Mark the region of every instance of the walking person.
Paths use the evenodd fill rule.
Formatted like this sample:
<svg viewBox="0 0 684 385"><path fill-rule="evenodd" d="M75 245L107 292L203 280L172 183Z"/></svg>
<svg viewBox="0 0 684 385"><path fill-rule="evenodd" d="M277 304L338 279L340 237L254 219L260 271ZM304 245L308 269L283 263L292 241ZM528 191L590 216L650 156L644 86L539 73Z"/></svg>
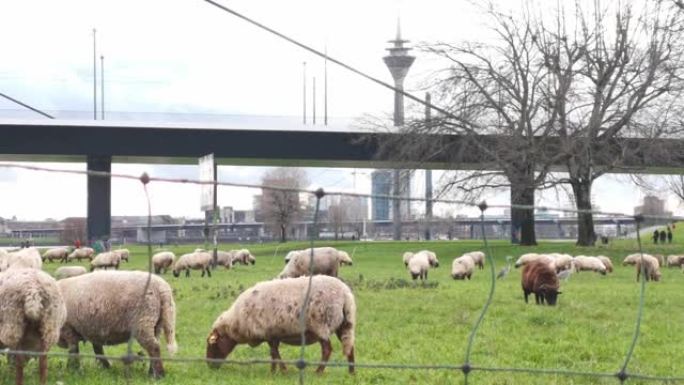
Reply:
<svg viewBox="0 0 684 385"><path fill-rule="evenodd" d="M663 230L661 230L660 233L660 242L661 244L665 244L667 236L665 231Z"/></svg>
<svg viewBox="0 0 684 385"><path fill-rule="evenodd" d="M653 239L653 243L656 244L658 243L659 235L659 231L656 229L653 234L652 239Z"/></svg>
<svg viewBox="0 0 684 385"><path fill-rule="evenodd" d="M672 243L673 235L673 234L669 226L667 228L667 240L670 245Z"/></svg>

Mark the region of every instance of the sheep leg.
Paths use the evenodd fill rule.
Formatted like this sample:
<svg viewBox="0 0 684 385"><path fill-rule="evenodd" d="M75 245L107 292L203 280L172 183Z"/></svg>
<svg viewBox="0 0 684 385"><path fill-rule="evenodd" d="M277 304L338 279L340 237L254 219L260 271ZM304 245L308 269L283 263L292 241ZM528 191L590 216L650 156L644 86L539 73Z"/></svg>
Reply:
<svg viewBox="0 0 684 385"><path fill-rule="evenodd" d="M540 303L540 298L539 294L535 292L535 301L538 306Z"/></svg>
<svg viewBox="0 0 684 385"><path fill-rule="evenodd" d="M330 341L321 339L320 342L322 351L321 354L321 365L317 368L316 373L321 374L324 370L326 365L325 365L328 361L332 352L332 347Z"/></svg>
<svg viewBox="0 0 684 385"><path fill-rule="evenodd" d="M68 349L69 356L68 360L67 367L71 369L78 369L80 366L80 361L78 356L79 354L79 348L78 341L74 341L76 342L70 342L69 351Z"/></svg>
<svg viewBox="0 0 684 385"><path fill-rule="evenodd" d="M354 355L354 348L352 347L349 354L348 353L347 358L349 365L349 366L348 370L350 374L354 374L355 372L355 368L354 364L355 360Z"/></svg>
<svg viewBox="0 0 684 385"><path fill-rule="evenodd" d="M48 367L47 362L47 356L48 355L44 354L38 357L39 365L39 380L41 385L46 385L47 381L47 371ZM43 344L41 344L41 353L47 353L48 348Z"/></svg>
<svg viewBox="0 0 684 385"><path fill-rule="evenodd" d="M103 346L101 345L93 344L93 350L95 354L100 356L104 356ZM110 368L110 364L106 358L102 357L98 357L97 359L100 363L103 368L108 369Z"/></svg>
<svg viewBox="0 0 684 385"><path fill-rule="evenodd" d="M205 270L203 267L202 270L201 277L204 277L205 275Z"/></svg>
<svg viewBox="0 0 684 385"><path fill-rule="evenodd" d="M160 348L159 341L152 335L148 335L148 333L142 332L137 337L138 343L146 350L151 360L150 362L149 375L156 379L162 378L165 375L162 362L160 358Z"/></svg>
<svg viewBox="0 0 684 385"><path fill-rule="evenodd" d="M206 269L206 273L209 278L211 278L211 272L209 266L207 266Z"/></svg>
<svg viewBox="0 0 684 385"><path fill-rule="evenodd" d="M528 300L529 295L530 293L528 291L524 290L524 297L525 303L529 303Z"/></svg>
<svg viewBox="0 0 684 385"><path fill-rule="evenodd" d="M271 371L272 373L276 371L276 367L279 366L282 372L287 370L286 365L282 361L279 351L279 341L269 341L268 343L270 348L271 360L272 358Z"/></svg>
<svg viewBox="0 0 684 385"><path fill-rule="evenodd" d="M190 276L190 270L188 269L186 269L185 274L186 278L189 278Z"/></svg>
<svg viewBox="0 0 684 385"><path fill-rule="evenodd" d="M23 377L24 365L25 357L21 354L16 354L15 356L14 354L15 372L15 381L16 385L23 385Z"/></svg>

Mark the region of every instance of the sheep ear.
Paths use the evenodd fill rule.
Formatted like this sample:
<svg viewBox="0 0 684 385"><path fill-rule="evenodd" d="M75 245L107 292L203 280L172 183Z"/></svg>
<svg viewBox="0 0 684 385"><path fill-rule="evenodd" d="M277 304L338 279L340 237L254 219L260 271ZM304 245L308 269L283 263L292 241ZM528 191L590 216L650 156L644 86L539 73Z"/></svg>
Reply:
<svg viewBox="0 0 684 385"><path fill-rule="evenodd" d="M207 343L213 345L217 343L218 338L218 334L216 331L212 331L212 332L209 336L207 341L209 342Z"/></svg>

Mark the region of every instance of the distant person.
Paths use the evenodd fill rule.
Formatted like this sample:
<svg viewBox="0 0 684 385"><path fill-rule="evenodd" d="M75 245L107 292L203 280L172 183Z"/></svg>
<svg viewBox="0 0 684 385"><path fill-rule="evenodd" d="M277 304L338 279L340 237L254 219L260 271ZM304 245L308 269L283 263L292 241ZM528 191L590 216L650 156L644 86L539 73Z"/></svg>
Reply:
<svg viewBox="0 0 684 385"><path fill-rule="evenodd" d="M660 243L663 244L667 241L666 240L667 236L665 231L663 230L661 230L660 233Z"/></svg>
<svg viewBox="0 0 684 385"><path fill-rule="evenodd" d="M668 225L667 232L667 237L668 243L672 244L673 234L669 226Z"/></svg>
<svg viewBox="0 0 684 385"><path fill-rule="evenodd" d="M76 239L76 241L74 243L76 249L79 249L81 247L81 243L80 239Z"/></svg>
<svg viewBox="0 0 684 385"><path fill-rule="evenodd" d="M659 235L659 231L656 229L653 234L652 239L653 239L653 243L656 244L658 243Z"/></svg>
<svg viewBox="0 0 684 385"><path fill-rule="evenodd" d="M111 249L111 242L107 237L104 241L104 247L105 251L110 251Z"/></svg>

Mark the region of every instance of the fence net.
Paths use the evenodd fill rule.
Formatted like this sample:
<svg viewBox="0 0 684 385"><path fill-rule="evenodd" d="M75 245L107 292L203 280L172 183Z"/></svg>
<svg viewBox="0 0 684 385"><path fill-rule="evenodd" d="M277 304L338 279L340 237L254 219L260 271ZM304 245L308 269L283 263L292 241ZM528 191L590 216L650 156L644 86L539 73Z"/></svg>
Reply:
<svg viewBox="0 0 684 385"><path fill-rule="evenodd" d="M611 370L605 371L584 370L581 365L569 364L564 367L538 367L534 365L534 360L528 361L530 365L526 367L514 365L506 365L498 366L478 362L473 353L478 346L478 339L482 326L491 315L491 309L494 302L498 280L507 276L511 270L510 261L500 269L497 268L497 262L501 262L503 255L496 255L496 249L488 238L485 226L485 215L492 207L503 208L521 208L525 209L577 213L587 211L573 210L562 208L507 205L490 206L485 202L470 202L458 200L440 199L431 199L435 203L439 203L462 206L475 207L479 210L480 214L479 218L480 222L481 238L478 242L470 241L465 247L482 250L486 257L487 273L481 273L486 279L488 283L486 298L477 311L477 316L472 324L469 317L460 323L471 323L464 349L462 353L446 357L435 354L429 358L431 362L434 358L435 363L420 363L425 359L416 360L418 363L387 360L387 362L380 362L363 357L376 357L368 351L358 355L359 361L351 363L340 360L326 361L325 352L322 360L313 359L310 352L317 349L310 349L307 355L306 345L312 343L309 322L306 317L308 306L320 306L320 301L312 304L311 298L313 275L310 269L307 289L302 293L301 308L299 312L299 329L300 333L298 337L299 353L297 359L282 359L278 358L264 359L259 358L237 359L229 357L225 359L212 359L201 356L178 355L178 356L151 357L147 354L137 352L134 344L137 333L135 329L131 330L131 336L126 346L125 353L117 355L91 354L85 353L77 354L60 351L56 346L47 352L26 351L6 346L4 353L11 357L30 357L48 355L51 360L51 376L60 378L69 374L62 360L75 358L99 360L105 359L121 363L125 369L123 375L129 383L136 383L146 381L144 376L132 369L139 363L147 363L152 364L160 361L193 365L205 365L211 363L218 363L239 366L269 366L273 369L282 364L287 365L294 365L297 369L299 384L306 383L306 377L311 372L311 368L321 365L326 365L333 368L338 367L342 368L388 370L420 371L424 370L445 372L446 383L462 379L465 384L476 383L490 383L490 379L479 381L477 377L472 377L477 373L503 374L508 373L509 375L526 374L534 376L555 376L564 378L581 377L586 378L590 381L600 380L613 381L623 383L628 380L638 380L644 382L661 382L670 383L684 381L684 375L655 375L631 369L634 353L639 343L648 286L645 279L640 279L638 295L633 320L633 331L625 341L624 359ZM411 197L401 197L389 195L377 195L328 191L321 189L315 190L287 188L275 186L266 186L257 184L235 183L223 181L216 182L185 179L161 178L146 174L139 176L103 172L64 170L60 169L34 166L23 164L7 164L0 164L1 168L14 168L34 172L64 173L79 174L85 176L139 180L141 186L140 193L144 195L148 206L146 231L147 235L147 245L146 252L148 277L144 287L141 287L140 296L138 307L145 307L151 278L154 273L153 269L152 256L154 252L151 234L153 211L153 203L148 194L148 185L152 183L193 184L211 184L215 183L220 187L239 187L247 189L257 189L263 191L272 191L288 193L305 194L315 201L315 210L313 214L313 225L310 231L308 245L311 249L309 256L309 269L313 268L314 253L313 248L330 244L317 238L317 229L320 223L320 212L321 202L328 197L334 196L341 197L347 196L369 198L381 198L390 200L425 201L421 198ZM665 219L669 221L676 220L680 218L637 215L633 216L636 226L636 247L633 251L639 255L639 259L643 261L645 253L641 238L642 226L644 219ZM186 331L194 339L188 338L183 341L185 345L194 345L195 350L202 349L196 345L204 345L206 341L203 334L208 330L210 325L194 325L198 330L192 332ZM204 309L214 312L211 316L215 316L227 309L224 303L219 304L209 303ZM359 328L367 332L368 338L381 338L382 331L368 331L363 329L363 318L357 316ZM623 213L592 211L593 214L606 216L625 217L629 215ZM374 312L372 308L362 308L363 302L359 302L359 314L367 314ZM646 278L646 263L639 263L641 276ZM417 341L428 338L420 335L410 336L406 335L405 338ZM399 254L382 261L388 265L390 261L398 261ZM262 257L275 259L278 255L280 246L275 246L273 257L267 256ZM419 285L415 284L407 288L414 288L418 291L422 288L426 288L425 284ZM356 342L363 341L364 335L357 330ZM559 352L559 362L565 362L567 355ZM502 358L499 362L515 362L515 359ZM507 383L508 380L497 377L497 383ZM357 265L363 265L363 258L356 258ZM177 316L178 320L187 315L180 311ZM360 273L357 282L350 282L351 286L364 278ZM431 311L426 309L422 316L428 317ZM492 351L493 346L485 346L484 351ZM462 287L458 287L453 290L464 291L469 289ZM246 289L241 286L233 296ZM667 372L677 373L676 366ZM193 290L202 291L201 287L193 286ZM398 243L398 247L412 248L407 243L405 247ZM446 360L447 364L435 362L442 359ZM429 248L431 244L421 244L421 247ZM439 346L440 341L427 342ZM455 257L459 255L442 255L448 258ZM366 341L366 348L374 344ZM563 307L563 300L559 300L559 306ZM522 335L518 338L523 341L526 337ZM198 304L195 310L204 308ZM454 304L454 310L458 310L458 304ZM539 320L540 326L544 326L543 320ZM54 368L57 368L57 375L53 373ZM405 356L396 352L398 356L405 358ZM398 308L394 311L401 312L402 308ZM419 316L414 321L421 322ZM566 345L562 340L557 343ZM54 364L54 360L58 360L59 364ZM178 374L171 373L172 378ZM352 255L357 251L355 246ZM428 296L425 303L429 303ZM488 345L493 344L490 339ZM396 246L390 249L397 250ZM632 322L628 319L623 322ZM396 333L401 333L398 328ZM561 286L568 284L564 282Z"/></svg>

